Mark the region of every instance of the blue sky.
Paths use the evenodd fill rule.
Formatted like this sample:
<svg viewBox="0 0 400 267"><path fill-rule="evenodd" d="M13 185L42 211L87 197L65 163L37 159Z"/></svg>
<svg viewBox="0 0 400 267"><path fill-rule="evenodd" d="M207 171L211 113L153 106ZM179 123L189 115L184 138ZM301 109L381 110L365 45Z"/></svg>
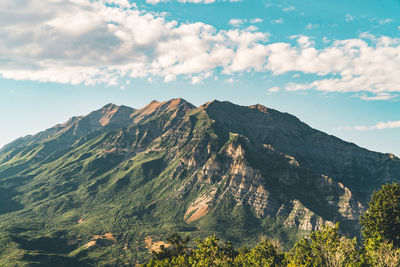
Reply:
<svg viewBox="0 0 400 267"><path fill-rule="evenodd" d="M110 102L140 108L154 99L161 101L180 96L197 106L213 99L226 100L242 105L261 104L296 116L313 127L372 150L400 154L400 1L389 0L335 1L299 0L295 1L255 0L143 0L139 1L117 0L69 0L15 1L8 0L0 2L0 146L27 134L32 134L67 120L71 116L85 114Z"/></svg>

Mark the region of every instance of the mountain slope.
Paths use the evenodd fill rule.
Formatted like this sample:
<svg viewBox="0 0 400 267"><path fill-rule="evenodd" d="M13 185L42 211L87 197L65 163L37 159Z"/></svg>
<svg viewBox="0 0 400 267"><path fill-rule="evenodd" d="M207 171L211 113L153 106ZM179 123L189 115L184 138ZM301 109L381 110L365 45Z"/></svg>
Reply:
<svg viewBox="0 0 400 267"><path fill-rule="evenodd" d="M0 257L4 264L34 263L51 264L70 261L76 264L89 265L101 263L113 264L134 263L149 257L147 245L175 231L189 233L194 237L215 234L242 244L252 244L264 235L278 239L285 245L290 245L299 237L325 224L341 221L343 230L358 235L357 222L373 189L388 181L400 181L400 160L394 156L369 151L311 128L293 116L258 105L245 107L226 102L212 101L197 108L180 98L161 103L154 101L140 110L110 104L86 116L78 117L33 136L18 139L0 150L0 199L3 204L0 209L0 244L9 244Z"/></svg>

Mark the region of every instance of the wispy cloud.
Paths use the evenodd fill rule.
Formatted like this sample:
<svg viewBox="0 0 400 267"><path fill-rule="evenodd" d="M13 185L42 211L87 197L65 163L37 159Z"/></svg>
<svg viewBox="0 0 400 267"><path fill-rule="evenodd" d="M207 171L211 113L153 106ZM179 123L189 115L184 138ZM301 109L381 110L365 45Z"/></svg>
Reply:
<svg viewBox="0 0 400 267"><path fill-rule="evenodd" d="M275 93L280 91L280 88L278 86L274 86L270 88L266 91L270 94Z"/></svg>
<svg viewBox="0 0 400 267"><path fill-rule="evenodd" d="M306 28L310 30L320 27L319 26L318 24L314 24L310 23L308 24L307 24Z"/></svg>
<svg viewBox="0 0 400 267"><path fill-rule="evenodd" d="M289 12L295 10L295 7L294 6L290 6L290 7L283 8L282 11L287 12Z"/></svg>
<svg viewBox="0 0 400 267"><path fill-rule="evenodd" d="M378 21L379 25L380 23L381 25L390 23L394 21L393 19L385 18L387 19L382 19Z"/></svg>
<svg viewBox="0 0 400 267"><path fill-rule="evenodd" d="M245 19L241 19L233 18L234 19L230 19L228 23L229 24L234 27L238 27L245 23L250 22L252 24L262 23L263 21L264 20L260 18L256 18L249 20Z"/></svg>
<svg viewBox="0 0 400 267"><path fill-rule="evenodd" d="M271 20L271 23L274 24L282 24L284 22L283 18L278 18L280 19Z"/></svg>
<svg viewBox="0 0 400 267"><path fill-rule="evenodd" d="M251 19L250 22L254 24L257 23L262 23L263 21L263 19L259 18L253 18L255 19Z"/></svg>
<svg viewBox="0 0 400 267"><path fill-rule="evenodd" d="M346 14L345 18L346 22L353 21L354 19L354 17L349 14Z"/></svg>
<svg viewBox="0 0 400 267"><path fill-rule="evenodd" d="M395 99L396 98L400 96L398 94L394 94L383 92L382 93L378 93L375 95L371 96L364 94L363 94L359 97L363 100L370 101L387 100Z"/></svg>
<svg viewBox="0 0 400 267"><path fill-rule="evenodd" d="M342 126L335 129L335 130L342 131L350 131L354 130L359 131L365 131L382 130L387 129L400 128L400 121L389 121L385 122L379 122L374 125L368 126Z"/></svg>
<svg viewBox="0 0 400 267"><path fill-rule="evenodd" d="M386 122L379 122L375 125L371 126L355 126L354 129L359 131L378 130L388 129L395 128L400 128L400 121L390 121Z"/></svg>

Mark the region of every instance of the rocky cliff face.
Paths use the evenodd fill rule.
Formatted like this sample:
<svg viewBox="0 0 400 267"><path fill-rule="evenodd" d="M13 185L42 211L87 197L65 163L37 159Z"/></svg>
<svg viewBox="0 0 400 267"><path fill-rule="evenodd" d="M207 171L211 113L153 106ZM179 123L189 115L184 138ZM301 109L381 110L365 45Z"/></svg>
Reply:
<svg viewBox="0 0 400 267"><path fill-rule="evenodd" d="M179 98L162 103L154 101L140 110L110 104L85 116L77 117L38 134L18 139L0 150L0 192L8 192L0 197L2 203L9 203L10 208L0 209L1 231L18 228L24 237L33 233L37 236L48 235L76 240L71 253L77 257L98 258L98 252L121 248L124 255L140 255L140 244L147 236L166 235L172 231L189 232L198 235L215 233L244 243L265 235L290 243L302 234L318 229L324 224L342 223L343 231L358 234L358 219L364 210L372 190L389 181L400 181L400 160L392 155L372 152L311 128L293 116L258 105L246 107L226 102L213 101L197 107ZM90 242L91 235L119 234L112 246L96 246L87 251L86 243ZM39 225L35 230L27 230L26 224ZM15 240L24 240L17 236Z"/></svg>

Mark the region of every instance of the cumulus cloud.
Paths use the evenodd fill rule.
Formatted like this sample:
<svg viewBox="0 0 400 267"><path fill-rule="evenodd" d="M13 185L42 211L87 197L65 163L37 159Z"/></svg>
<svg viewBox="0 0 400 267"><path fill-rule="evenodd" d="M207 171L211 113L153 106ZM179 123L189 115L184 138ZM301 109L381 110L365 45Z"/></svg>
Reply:
<svg viewBox="0 0 400 267"><path fill-rule="evenodd" d="M129 0L104 0L104 3L111 5L115 5L120 7L127 8L136 7L136 4L134 3L130 3Z"/></svg>
<svg viewBox="0 0 400 267"><path fill-rule="evenodd" d="M145 78L157 76L163 78L166 82L175 80L180 74L187 78L194 77L192 83L205 77L216 68L220 68L229 73L248 70L252 68L261 69L265 58L265 44L269 35L265 33L234 29L230 30L218 30L211 26L203 23L180 23L168 20L160 14L148 13L139 10L126 1L118 0L97 1L77 0L65 1L45 0L28 2L23 5L16 1L0 4L1 23L0 28L0 51L1 55L0 74L3 78L22 80L45 81L76 84L83 83L89 85L103 83L117 86L121 77L136 77ZM250 55L253 60L249 60Z"/></svg>
<svg viewBox="0 0 400 267"><path fill-rule="evenodd" d="M344 92L357 93L363 100L388 100L397 97L400 92L400 39L383 36L374 36L370 34L362 34L358 38L325 42L326 47L318 47L312 38L301 35L292 36L289 42L269 43L269 34L252 27L241 29L222 30L201 22L193 23L181 23L169 20L161 14L142 11L126 0L104 0L100 1L76 0L65 1L55 0L43 0L41 1L0 1L0 77L19 80L27 80L90 85L102 83L112 85L118 85L127 78L142 78L150 81L159 78L169 82L181 77L195 84L212 77L216 77L221 73L228 75L245 72L270 72L274 75L313 74L302 83L290 82L282 88L290 91L303 90L316 90L328 92ZM256 24L260 19L248 20Z"/></svg>
<svg viewBox="0 0 400 267"><path fill-rule="evenodd" d="M371 44L360 38L334 41L331 46L321 49L316 49L313 43L308 40L304 37L298 37L299 46L294 47L286 43L278 43L269 45L270 49L267 68L276 74L280 74L291 71L296 71L315 74L322 78L315 78L313 82L300 84L294 83L290 83L285 87L289 91L314 89L329 92L363 92L372 94L372 96L362 96L366 100L385 100L396 97L394 93L400 91L400 39L383 36L373 40Z"/></svg>

